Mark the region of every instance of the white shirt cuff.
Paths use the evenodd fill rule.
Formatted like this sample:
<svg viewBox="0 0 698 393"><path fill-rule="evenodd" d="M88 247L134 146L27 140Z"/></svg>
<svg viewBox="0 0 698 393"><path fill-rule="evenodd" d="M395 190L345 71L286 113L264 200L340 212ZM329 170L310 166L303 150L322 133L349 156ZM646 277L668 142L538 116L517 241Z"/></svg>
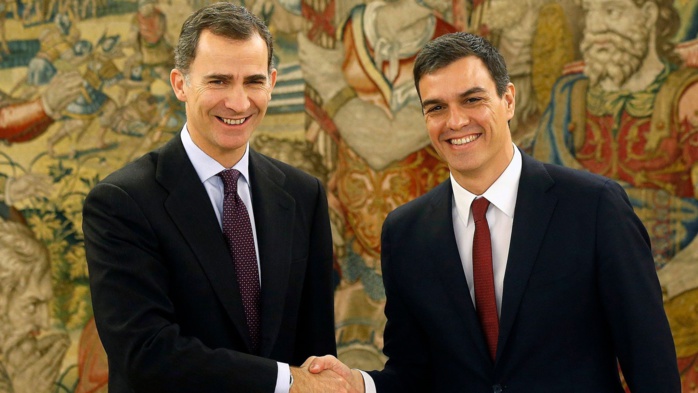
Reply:
<svg viewBox="0 0 698 393"><path fill-rule="evenodd" d="M366 393L377 393L375 384L373 380L370 375L363 371L359 370L364 380L365 392Z"/></svg>
<svg viewBox="0 0 698 393"><path fill-rule="evenodd" d="M274 393L289 393L290 387L290 366L285 363L277 362L278 367L277 370L277 379L275 388Z"/></svg>

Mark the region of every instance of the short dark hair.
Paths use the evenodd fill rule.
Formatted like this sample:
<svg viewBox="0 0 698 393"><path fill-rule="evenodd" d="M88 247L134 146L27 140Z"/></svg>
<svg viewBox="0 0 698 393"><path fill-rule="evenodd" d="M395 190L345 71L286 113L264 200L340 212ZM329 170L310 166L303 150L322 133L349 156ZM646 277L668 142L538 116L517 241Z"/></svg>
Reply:
<svg viewBox="0 0 698 393"><path fill-rule="evenodd" d="M443 35L427 43L417 56L413 70L415 86L421 101L421 94L419 90L419 83L422 76L446 67L456 61L469 56L474 56L479 58L483 61L495 83L497 93L501 98L505 92L510 79L504 59L495 47L487 40L474 34L462 32L458 32Z"/></svg>
<svg viewBox="0 0 698 393"><path fill-rule="evenodd" d="M268 51L268 71L271 72L273 65L273 40L269 30L263 21L243 7L225 2L217 2L199 9L187 18L183 24L175 51L175 67L183 73L188 73L189 68L195 57L199 39L202 32L207 30L216 35L235 40L249 40L257 33L266 43Z"/></svg>

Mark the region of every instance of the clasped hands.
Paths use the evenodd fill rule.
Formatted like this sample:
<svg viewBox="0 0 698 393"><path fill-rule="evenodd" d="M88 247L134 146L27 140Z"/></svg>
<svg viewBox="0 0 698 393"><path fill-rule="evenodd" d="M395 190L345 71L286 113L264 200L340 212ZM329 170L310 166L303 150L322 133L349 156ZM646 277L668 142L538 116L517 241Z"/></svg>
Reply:
<svg viewBox="0 0 698 393"><path fill-rule="evenodd" d="M295 367L291 367L291 373L294 379L294 383L289 393L326 393L330 392L343 393L364 393L364 382L363 377L359 371L351 369L336 358L330 355L319 357L312 356L307 359L300 368Z"/></svg>

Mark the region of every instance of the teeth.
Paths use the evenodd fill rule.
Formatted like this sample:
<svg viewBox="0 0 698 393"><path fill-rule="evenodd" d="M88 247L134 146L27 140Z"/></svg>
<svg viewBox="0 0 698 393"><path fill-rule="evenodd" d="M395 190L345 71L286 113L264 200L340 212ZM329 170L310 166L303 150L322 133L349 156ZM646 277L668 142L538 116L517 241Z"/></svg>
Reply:
<svg viewBox="0 0 698 393"><path fill-rule="evenodd" d="M223 122L229 125L238 125L242 124L245 120L245 118L241 119L232 119L220 118L224 121Z"/></svg>
<svg viewBox="0 0 698 393"><path fill-rule="evenodd" d="M472 135L462 138L456 139L452 139L450 140L451 144L456 145L461 145L469 143L479 138L480 134L475 134L477 135Z"/></svg>

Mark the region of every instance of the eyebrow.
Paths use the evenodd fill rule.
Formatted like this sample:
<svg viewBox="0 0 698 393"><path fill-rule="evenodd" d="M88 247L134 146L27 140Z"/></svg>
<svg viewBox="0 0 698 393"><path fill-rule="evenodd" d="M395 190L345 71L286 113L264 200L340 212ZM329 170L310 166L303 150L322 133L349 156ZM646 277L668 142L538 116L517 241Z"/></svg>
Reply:
<svg viewBox="0 0 698 393"><path fill-rule="evenodd" d="M486 93L486 89L483 88L478 86L467 90L458 95L459 99L463 99L475 94ZM430 99L422 102L422 108L426 108L428 106L444 102L440 99Z"/></svg>
<svg viewBox="0 0 698 393"><path fill-rule="evenodd" d="M220 80L228 82L233 80L235 78L231 75L227 74L212 74L204 76L204 79L208 81L213 80ZM254 74L245 77L244 79L246 82L263 81L267 81L267 75L263 74Z"/></svg>

